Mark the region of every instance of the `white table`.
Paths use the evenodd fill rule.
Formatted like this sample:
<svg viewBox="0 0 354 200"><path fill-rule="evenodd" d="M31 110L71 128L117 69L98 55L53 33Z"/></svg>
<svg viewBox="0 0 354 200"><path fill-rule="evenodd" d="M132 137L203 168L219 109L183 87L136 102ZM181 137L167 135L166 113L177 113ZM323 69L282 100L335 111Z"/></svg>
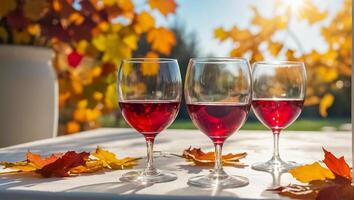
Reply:
<svg viewBox="0 0 354 200"><path fill-rule="evenodd" d="M280 197L265 190L273 184L279 182L283 185L297 182L288 174L282 174L279 178L267 173L253 170L248 167L241 169L230 167L224 167L229 174L242 175L248 177L250 182L248 186L240 188L220 190L201 189L186 185L188 178L200 174L207 174L209 169L204 167L192 167L183 159L176 157L160 157L155 159L155 165L159 168L173 171L178 175L178 179L172 182L157 184L145 187L119 182L119 177L129 170L106 171L98 173L66 178L39 178L32 174L24 175L6 175L0 176L0 199L45 199L139 199L176 199L180 198L209 199L204 196L228 198L275 199ZM59 137L0 149L0 160L12 161L23 160L27 150L44 155L57 152L64 152L68 150L85 151L93 151L99 145L116 153L118 157L131 156L141 157L145 156L146 148L143 137L131 129L103 128L72 135ZM303 163L310 163L323 159L322 145L336 155L344 155L348 163L351 163L351 132L296 132L284 131L280 138L281 155L286 160L291 160ZM270 132L264 131L239 131L227 140L224 147L224 153L231 152L247 152L248 156L241 161L249 165L257 161L264 161L270 158L272 151L272 136ZM207 137L197 130L166 130L156 138L155 150L177 153L181 154L183 150L190 146L201 147L205 150L209 151L213 150L212 143ZM145 160L141 160L139 165L132 170L144 167Z"/></svg>

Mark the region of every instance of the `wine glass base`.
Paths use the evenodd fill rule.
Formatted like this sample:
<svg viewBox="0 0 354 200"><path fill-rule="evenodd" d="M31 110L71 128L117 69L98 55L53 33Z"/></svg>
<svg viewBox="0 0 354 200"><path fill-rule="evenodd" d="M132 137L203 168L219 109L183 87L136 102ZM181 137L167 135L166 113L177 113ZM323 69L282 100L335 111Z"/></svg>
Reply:
<svg viewBox="0 0 354 200"><path fill-rule="evenodd" d="M252 165L251 168L255 170L261 171L272 172L276 171L281 172L287 172L291 169L300 166L298 163L291 161L286 162L282 160L278 160L272 159L266 162L259 162Z"/></svg>
<svg viewBox="0 0 354 200"><path fill-rule="evenodd" d="M144 185L148 185L158 183L168 182L173 181L177 179L177 175L174 173L167 171L165 171L157 170L155 174L151 175L147 175L142 172L144 171L134 171L123 174L121 178L120 177L120 181L127 182L131 182Z"/></svg>
<svg viewBox="0 0 354 200"><path fill-rule="evenodd" d="M213 177L209 175L203 175L199 176L193 177L188 180L188 184L193 186L205 188L217 188L215 187L224 188L235 188L245 186L249 184L249 180L245 177L233 175L228 175L227 177L220 179Z"/></svg>

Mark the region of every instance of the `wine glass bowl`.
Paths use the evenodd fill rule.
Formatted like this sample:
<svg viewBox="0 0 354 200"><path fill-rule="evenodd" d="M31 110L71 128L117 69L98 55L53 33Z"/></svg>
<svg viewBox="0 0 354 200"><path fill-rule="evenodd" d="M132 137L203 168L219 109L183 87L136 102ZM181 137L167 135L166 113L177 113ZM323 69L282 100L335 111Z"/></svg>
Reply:
<svg viewBox="0 0 354 200"><path fill-rule="evenodd" d="M124 118L129 125L144 136L147 144L147 167L142 171L137 171L129 172L123 175L120 180L124 181L137 182L143 184L151 184L176 180L177 176L171 172L157 170L153 165L153 144L156 136L173 122L177 115L179 110L182 92L182 86L180 73L178 64L175 59L159 58L133 58L122 61L118 74L117 90L121 111Z"/></svg>
<svg viewBox="0 0 354 200"><path fill-rule="evenodd" d="M188 66L185 83L185 98L189 115L195 126L211 139L215 147L215 166L213 171L208 175L197 176L189 179L188 184L200 187L210 188L211 187L218 187L227 188L240 187L248 184L248 179L240 176L233 176L229 175L223 170L221 157L223 144L227 138L238 130L244 123L247 117L250 108L251 100L251 76L248 61L241 58L199 58L195 59L191 59Z"/></svg>
<svg viewBox="0 0 354 200"><path fill-rule="evenodd" d="M289 126L297 119L301 112L304 101L306 89L306 72L304 64L305 63L293 61L280 61L276 62L257 62L253 64L252 81L252 108L257 118L268 128L273 132L274 149L273 156L269 161L256 163L252 165L252 169L271 172L272 171L286 171L299 165L294 162L285 162L280 158L279 149L279 136L281 131Z"/></svg>

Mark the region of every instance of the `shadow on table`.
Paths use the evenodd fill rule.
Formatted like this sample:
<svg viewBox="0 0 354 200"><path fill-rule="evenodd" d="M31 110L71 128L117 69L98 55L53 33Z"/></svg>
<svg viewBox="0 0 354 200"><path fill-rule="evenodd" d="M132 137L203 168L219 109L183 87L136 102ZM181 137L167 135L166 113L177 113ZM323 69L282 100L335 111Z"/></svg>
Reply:
<svg viewBox="0 0 354 200"><path fill-rule="evenodd" d="M200 188L192 186L188 186L188 187L181 188L179 189L173 190L167 193L167 195L184 195L203 196L209 196L216 197L214 196L232 197L238 197L236 194L222 189L220 188L213 188L215 189L207 188L209 189Z"/></svg>
<svg viewBox="0 0 354 200"><path fill-rule="evenodd" d="M20 186L23 187L29 188L44 182L46 183L51 182L62 180L62 178L45 178L47 179L40 178L40 174L30 173L16 173L11 174L4 174L0 176L0 186L1 190L11 189L12 188Z"/></svg>
<svg viewBox="0 0 354 200"><path fill-rule="evenodd" d="M144 185L131 183L121 182L109 182L105 183L101 183L88 185L82 186L77 187L66 190L63 192L90 192L107 193L126 194L135 194L139 191L149 187L153 185L153 184Z"/></svg>

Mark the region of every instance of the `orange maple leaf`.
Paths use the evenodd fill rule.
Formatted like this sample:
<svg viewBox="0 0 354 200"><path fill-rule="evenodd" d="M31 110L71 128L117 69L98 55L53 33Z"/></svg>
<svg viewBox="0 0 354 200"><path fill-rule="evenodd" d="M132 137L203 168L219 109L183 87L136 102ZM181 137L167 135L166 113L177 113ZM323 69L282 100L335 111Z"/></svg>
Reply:
<svg viewBox="0 0 354 200"><path fill-rule="evenodd" d="M56 154L52 154L52 155L45 158L42 157L38 154L33 154L32 152L28 151L26 155L27 159L28 162L32 164L35 168L40 169L44 167L44 166L49 164L57 160L60 156L59 154L55 155Z"/></svg>
<svg viewBox="0 0 354 200"><path fill-rule="evenodd" d="M208 152L206 153L201 150L201 148L193 148L189 147L188 149L184 150L182 157L183 155L183 157L192 161L197 165L210 165L214 164L215 160L215 153L213 152ZM222 156L222 160L223 164L243 167L244 165L238 161L246 156L248 154L244 152L245 153L240 153L234 154L230 153Z"/></svg>
<svg viewBox="0 0 354 200"><path fill-rule="evenodd" d="M149 0L149 4L152 9L157 9L165 16L166 16L171 13L174 13L177 7L177 5L175 1L173 0Z"/></svg>
<svg viewBox="0 0 354 200"><path fill-rule="evenodd" d="M351 181L352 179L351 171L349 166L344 159L344 155L339 158L335 157L332 153L328 151L324 148L322 148L325 154L325 158L323 161L326 165L335 175L340 176L347 179Z"/></svg>
<svg viewBox="0 0 354 200"><path fill-rule="evenodd" d="M176 43L176 39L174 33L166 28L161 27L159 28L155 28L150 30L147 34L147 40L151 45L153 50L155 50L166 55L170 54L172 46Z"/></svg>

